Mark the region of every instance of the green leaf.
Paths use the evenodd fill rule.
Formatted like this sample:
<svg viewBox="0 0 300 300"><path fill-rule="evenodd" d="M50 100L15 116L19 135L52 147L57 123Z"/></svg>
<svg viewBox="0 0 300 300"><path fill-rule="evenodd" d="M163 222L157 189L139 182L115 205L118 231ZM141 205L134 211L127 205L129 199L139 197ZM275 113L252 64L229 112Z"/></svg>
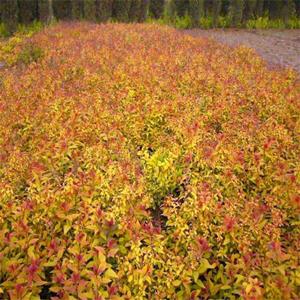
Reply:
<svg viewBox="0 0 300 300"><path fill-rule="evenodd" d="M215 266L210 264L207 259L203 258L201 259L201 263L197 271L198 271L199 275L203 274L204 273L209 269L213 269Z"/></svg>
<svg viewBox="0 0 300 300"><path fill-rule="evenodd" d="M30 295L30 300L40 300L41 299L40 296L35 295L35 297L33 294L31 297Z"/></svg>
<svg viewBox="0 0 300 300"><path fill-rule="evenodd" d="M232 288L228 285L225 285L221 287L221 290L226 290Z"/></svg>
<svg viewBox="0 0 300 300"><path fill-rule="evenodd" d="M54 261L50 261L45 263L44 265L43 263L43 267L52 267L56 266L57 262L55 259Z"/></svg>
<svg viewBox="0 0 300 300"><path fill-rule="evenodd" d="M201 280L199 278L196 282L197 286L200 288L205 288L205 286Z"/></svg>
<svg viewBox="0 0 300 300"><path fill-rule="evenodd" d="M245 277L242 275L239 274L237 275L236 276L237 279L235 283L238 284L242 281L243 281Z"/></svg>
<svg viewBox="0 0 300 300"><path fill-rule="evenodd" d="M199 272L195 271L193 273L193 278L195 282L198 280L199 276Z"/></svg>
<svg viewBox="0 0 300 300"><path fill-rule="evenodd" d="M260 230L264 228L263 227L267 224L268 221L264 219L265 220L263 220L259 223L258 227Z"/></svg>

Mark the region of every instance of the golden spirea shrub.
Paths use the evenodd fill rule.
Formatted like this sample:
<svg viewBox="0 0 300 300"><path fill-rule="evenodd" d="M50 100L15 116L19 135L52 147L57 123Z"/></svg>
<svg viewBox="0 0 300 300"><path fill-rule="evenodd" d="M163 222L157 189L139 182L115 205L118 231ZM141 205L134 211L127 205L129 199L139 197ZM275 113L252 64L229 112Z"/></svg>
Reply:
<svg viewBox="0 0 300 300"><path fill-rule="evenodd" d="M232 49L209 40L192 38L172 29L155 25L132 25L116 24L100 25L67 23L53 26L30 37L16 37L1 44L0 57L5 63L0 72L0 299L60 299L95 299L297 299L300 285L299 255L300 169L300 150L299 81L292 71L272 70L252 51L243 47Z"/></svg>

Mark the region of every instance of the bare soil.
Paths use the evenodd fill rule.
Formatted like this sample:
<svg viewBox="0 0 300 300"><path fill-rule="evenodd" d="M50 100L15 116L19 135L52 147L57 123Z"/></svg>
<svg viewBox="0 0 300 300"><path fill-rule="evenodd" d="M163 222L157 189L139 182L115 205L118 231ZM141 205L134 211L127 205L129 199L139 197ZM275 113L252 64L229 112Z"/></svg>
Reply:
<svg viewBox="0 0 300 300"><path fill-rule="evenodd" d="M255 49L258 54L266 61L268 62L271 67L276 67L280 66L286 68L291 68L295 70L300 74L300 30L233 30L235 29L227 30L209 30L194 29L190 30L184 30L184 33L197 37L211 38L217 41L233 47L243 45Z"/></svg>

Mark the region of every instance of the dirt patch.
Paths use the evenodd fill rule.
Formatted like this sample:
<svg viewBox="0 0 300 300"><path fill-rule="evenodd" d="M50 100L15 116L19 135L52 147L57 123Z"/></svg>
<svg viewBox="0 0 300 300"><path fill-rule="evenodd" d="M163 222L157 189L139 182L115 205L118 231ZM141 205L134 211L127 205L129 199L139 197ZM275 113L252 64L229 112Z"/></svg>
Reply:
<svg viewBox="0 0 300 300"><path fill-rule="evenodd" d="M243 45L255 49L257 53L273 67L281 66L282 67L295 69L300 75L300 30L226 30L210 30L193 29L183 31L195 37L202 37L211 38L219 42L232 46L236 46Z"/></svg>

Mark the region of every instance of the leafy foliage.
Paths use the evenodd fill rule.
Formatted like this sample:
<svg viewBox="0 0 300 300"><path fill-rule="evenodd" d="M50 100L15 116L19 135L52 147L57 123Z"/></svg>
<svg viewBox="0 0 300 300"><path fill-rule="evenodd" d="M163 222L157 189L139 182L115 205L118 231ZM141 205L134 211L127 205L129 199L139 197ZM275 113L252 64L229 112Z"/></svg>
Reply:
<svg viewBox="0 0 300 300"><path fill-rule="evenodd" d="M299 136L300 124L299 81L294 73L288 70L270 70L254 52L243 47L232 49L209 40L192 38L167 27L151 25L65 23L52 26L32 36L17 36L1 43L0 60L6 60L6 67L0 70L0 298L5 299L210 299L297 299L300 281L299 262L300 162ZM43 57L24 65L18 59L29 45L42 50Z"/></svg>

